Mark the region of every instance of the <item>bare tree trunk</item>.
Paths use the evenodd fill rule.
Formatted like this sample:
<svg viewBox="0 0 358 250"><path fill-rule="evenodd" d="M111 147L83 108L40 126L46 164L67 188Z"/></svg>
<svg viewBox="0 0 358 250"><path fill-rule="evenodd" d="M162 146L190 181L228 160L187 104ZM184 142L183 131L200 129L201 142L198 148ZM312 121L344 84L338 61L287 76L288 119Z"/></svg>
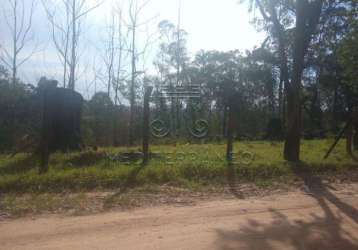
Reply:
<svg viewBox="0 0 358 250"><path fill-rule="evenodd" d="M14 1L13 12L14 17L13 38L13 49L12 68L12 84L15 85L17 72L17 40L18 42L17 33L17 0Z"/></svg>
<svg viewBox="0 0 358 250"><path fill-rule="evenodd" d="M176 45L176 57L175 55L176 61L176 87L179 87L181 83L180 75L181 73L181 64L180 45L181 47L180 39L181 39L180 35L181 7L181 2L179 3L178 14L178 20L177 29L176 40L177 38ZM175 100L175 133L179 133L181 125L180 114L181 99L177 98Z"/></svg>
<svg viewBox="0 0 358 250"><path fill-rule="evenodd" d="M129 135L129 145L133 146L134 142L134 115L135 95L135 86L136 66L136 57L135 52L136 32L136 25L134 24L132 28L132 47L131 66L131 71L132 69L131 76L130 96L130 116Z"/></svg>
<svg viewBox="0 0 358 250"><path fill-rule="evenodd" d="M228 162L231 162L232 161L233 145L234 140L233 136L234 136L235 125L235 121L234 102L235 104L234 98L230 98L228 108L228 113L227 132L227 139L226 158Z"/></svg>
<svg viewBox="0 0 358 250"><path fill-rule="evenodd" d="M73 90L75 89L75 78L76 58L76 40L77 36L76 27L77 22L76 19L76 0L72 0L72 18L71 22L72 26L72 33L71 44L72 42L71 49L71 59L70 70L69 85L68 87Z"/></svg>
<svg viewBox="0 0 358 250"><path fill-rule="evenodd" d="M1 54L4 54L4 57L0 57L0 61L7 67L11 70L11 81L13 85L15 85L17 77L18 70L21 65L29 59L35 52L35 47L31 52L24 56L20 57L19 56L23 51L25 47L31 39L30 35L30 31L32 27L32 18L34 13L35 7L35 0L27 0L25 5L25 0L16 0L10 1L8 1L9 6L6 6L6 2L2 5L0 5L1 10L5 13L7 13L10 15L9 19L5 16L6 21L4 25L9 31L11 35L12 39L10 48L0 43L0 50Z"/></svg>
<svg viewBox="0 0 358 250"><path fill-rule="evenodd" d="M69 76L68 73L68 68L70 65L69 53L70 43L71 21L73 19L71 10L72 6L71 5L70 0L63 1L65 12L65 24L62 25L61 22L55 20L56 16L55 17L56 10L51 11L51 7L55 5L51 0L42 0L42 4L44 8L51 26L51 32L52 40L59 55L61 59L63 66L62 79L63 77L63 88L69 87L67 81Z"/></svg>
<svg viewBox="0 0 358 250"><path fill-rule="evenodd" d="M107 84L107 94L110 99L111 87L112 89L114 75L113 72L114 65L115 47L114 41L115 31L115 18L113 13L112 15L112 23L110 29L110 33L109 52L108 64L107 67L108 67L107 71L108 75Z"/></svg>
<svg viewBox="0 0 358 250"><path fill-rule="evenodd" d="M14 4L13 13L14 11L14 23L13 40L13 48L12 73L12 84L15 85L17 72L17 12L16 14L17 8L17 1L15 1Z"/></svg>
<svg viewBox="0 0 358 250"><path fill-rule="evenodd" d="M63 6L65 10L65 20L61 20L62 16L56 16L56 8L59 8L57 1L47 0L41 0L51 26L52 32L52 39L56 49L61 59L61 63L63 64L63 86L73 90L75 89L76 73L76 69L78 61L77 54L78 43L81 31L80 26L81 17L82 18L102 4L102 2L96 4L91 7L85 8L87 0L65 0L59 1Z"/></svg>
<svg viewBox="0 0 358 250"><path fill-rule="evenodd" d="M130 53L131 53L131 79L129 89L130 114L129 131L129 145L133 145L135 140L134 133L135 126L134 121L135 104L136 92L136 79L139 73L136 68L136 63L139 55L143 55L145 53L145 49L148 45L148 41L144 48L144 50L140 52L137 51L136 41L137 37L136 33L142 25L143 25L149 22L145 21L139 24L139 18L143 9L150 1L150 0L141 3L137 0L130 0L129 15L130 18L129 29L131 29L132 37Z"/></svg>
<svg viewBox="0 0 358 250"><path fill-rule="evenodd" d="M114 118L114 136L115 140L114 142L115 146L119 146L118 137L118 124L117 119L118 121L117 115L121 114L119 113L121 112L117 112L118 99L119 85L121 81L122 60L123 47L122 28L122 10L119 10L118 15L118 49L119 49L117 57L118 58L117 67L117 75L115 83L115 106L116 112Z"/></svg>
<svg viewBox="0 0 358 250"><path fill-rule="evenodd" d="M62 65L64 66L63 73L63 88L66 88L67 80L67 75L68 57L69 38L70 30L70 25L69 21L70 17L70 11L68 3L65 7L66 9L66 27L64 37L65 37L65 41L63 55L64 64ZM53 40L55 40L55 34L53 34ZM54 26L53 22L52 25Z"/></svg>
<svg viewBox="0 0 358 250"><path fill-rule="evenodd" d="M16 56L13 60L12 75L12 84L15 85L16 81L17 72L16 61Z"/></svg>
<svg viewBox="0 0 358 250"><path fill-rule="evenodd" d="M143 119L143 140L142 144L143 150L143 163L144 165L148 163L149 157L149 135L150 127L149 123L150 119L150 109L149 102L151 93L153 88L151 87L146 87L145 89L144 100Z"/></svg>

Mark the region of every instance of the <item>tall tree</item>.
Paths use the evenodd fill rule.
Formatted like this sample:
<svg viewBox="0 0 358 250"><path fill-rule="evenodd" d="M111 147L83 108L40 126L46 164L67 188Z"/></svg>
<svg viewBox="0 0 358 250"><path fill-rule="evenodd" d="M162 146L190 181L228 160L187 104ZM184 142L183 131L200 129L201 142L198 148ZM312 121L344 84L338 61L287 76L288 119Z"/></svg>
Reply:
<svg viewBox="0 0 358 250"><path fill-rule="evenodd" d="M286 136L284 148L284 158L289 161L297 162L300 158L301 119L301 83L305 57L313 35L319 22L323 4L323 0L301 0L291 1L281 0L277 1L273 0L251 0L251 5L258 8L265 22L265 27L277 44L280 61L280 65L282 78L285 85L285 89L287 97L287 109ZM289 64L288 57L288 51L291 52L289 56L293 63ZM287 50L289 46L288 42L291 42L291 50Z"/></svg>
<svg viewBox="0 0 358 250"><path fill-rule="evenodd" d="M127 25L131 35L131 39L129 48L131 69L130 77L129 90L130 115L129 136L129 144L132 145L134 144L134 133L135 135L134 126L134 110L136 99L136 86L137 88L138 75L145 72L137 70L137 63L140 55L144 55L147 48L151 42L151 35L147 37L147 40L144 45L142 50L138 48L138 38L139 28L148 24L154 18L150 18L144 21L140 20L140 16L141 17L146 6L149 4L150 0L143 1L139 0L130 0L129 5L129 20Z"/></svg>
<svg viewBox="0 0 358 250"><path fill-rule="evenodd" d="M338 59L343 69L344 78L344 82L350 94L352 101L351 105L358 105L358 83L357 85L358 77L358 22L355 22L355 29L351 30L348 34L346 34L344 38L340 44L339 51Z"/></svg>
<svg viewBox="0 0 358 250"><path fill-rule="evenodd" d="M0 47L1 54L0 59L11 71L12 83L15 84L17 77L18 72L18 68L29 59L34 54L36 50L36 46L33 46L29 53L23 53L26 46L29 45L31 40L33 40L33 37L31 33L32 26L33 16L35 10L36 2L35 0L6 0L2 6L3 16L5 20L4 21L10 33L11 39L10 45L1 44Z"/></svg>
<svg viewBox="0 0 358 250"><path fill-rule="evenodd" d="M113 87L115 94L114 99L116 104L118 100L118 92L119 88L118 86L120 79L123 68L122 62L123 52L123 44L122 23L122 10L115 10L113 6L112 12L110 18L110 23L107 28L107 33L103 42L105 48L100 52L103 61L105 65L105 83L107 87L107 94L111 99L111 91Z"/></svg>
<svg viewBox="0 0 358 250"><path fill-rule="evenodd" d="M334 133L338 132L340 123L345 122L347 114L347 110L346 102L349 91L345 91L346 87L344 83L343 68L338 61L338 51L342 40L350 30L354 29L352 20L357 19L357 5L356 1L338 0L333 1L325 1L323 5L318 31L314 36L308 50L306 62L306 68L303 74L303 82L304 88L303 95L304 119L306 116L305 132L311 133L314 129L321 136L327 131L331 129ZM325 123L323 119L325 115L331 122Z"/></svg>
<svg viewBox="0 0 358 250"><path fill-rule="evenodd" d="M186 44L186 38L187 34L185 30L181 29L178 24L177 28L174 24L167 20L162 20L158 25L160 36L159 53L158 51L157 57L154 62L155 65L159 74L160 85L173 94L176 88L184 87L188 83L187 79L188 77L186 69L189 64L189 59ZM170 98L171 110L171 122L173 127L173 131L177 132L177 130L181 128L180 119L180 110L183 102L174 96Z"/></svg>
<svg viewBox="0 0 358 250"><path fill-rule="evenodd" d="M82 20L87 14L100 6L102 2L96 4L91 6L87 6L87 0L64 0L59 3L63 6L59 7L53 0L42 0L42 3L47 14L51 27L52 40L63 64L63 86L74 90L76 81L76 70L78 66L78 60L79 62L78 54L79 40L82 33L81 27L82 25Z"/></svg>

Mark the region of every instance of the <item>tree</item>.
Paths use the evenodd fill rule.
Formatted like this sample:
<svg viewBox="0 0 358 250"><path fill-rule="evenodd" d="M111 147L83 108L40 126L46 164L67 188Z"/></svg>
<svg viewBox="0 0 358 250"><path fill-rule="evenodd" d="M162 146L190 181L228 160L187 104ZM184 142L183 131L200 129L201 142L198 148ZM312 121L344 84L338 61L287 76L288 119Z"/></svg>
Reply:
<svg viewBox="0 0 358 250"><path fill-rule="evenodd" d="M14 85L16 82L18 72L18 68L28 60L29 60L36 50L36 46L33 46L30 52L23 55L24 49L29 43L33 38L31 33L33 16L35 9L36 4L35 0L30 0L25 2L24 0L7 0L6 3L9 10L5 9L6 5L2 5L4 16L4 20L9 31L11 36L11 43L9 47L4 44L0 45L0 49L1 53L0 59L11 71L11 80Z"/></svg>
<svg viewBox="0 0 358 250"><path fill-rule="evenodd" d="M40 113L37 106L39 100L34 99L35 93L33 85L26 85L17 79L16 84L13 84L11 74L6 69L6 68L0 65L0 151L12 149L15 147L19 139L26 135L31 135L36 136L39 128Z"/></svg>
<svg viewBox="0 0 358 250"><path fill-rule="evenodd" d="M59 8L57 4L51 0L42 0L42 3L47 14L51 27L52 40L63 65L63 86L75 90L76 74L76 70L78 66L78 60L79 62L78 53L79 41L81 34L81 22L84 17L103 3L101 2L89 7L86 4L86 0L61 0L62 8Z"/></svg>
<svg viewBox="0 0 358 250"><path fill-rule="evenodd" d="M115 100L114 102L116 106L119 101L119 96L120 86L125 79L125 76L123 76L124 60L126 54L125 53L125 49L126 37L124 36L122 24L122 11L120 8L117 10L118 20L117 29L117 33L118 37L117 38L117 50L118 52L116 56L117 60L117 68L115 71L114 69L115 75L113 83L113 87L115 92Z"/></svg>
<svg viewBox="0 0 358 250"><path fill-rule="evenodd" d="M348 92L350 93L352 101L351 102L351 107L354 105L358 105L358 89L357 83L358 79L358 30L354 29L345 36L340 45L338 59L343 69L343 73L345 78L344 81L346 86L349 90ZM358 29L358 22L356 25Z"/></svg>
<svg viewBox="0 0 358 250"><path fill-rule="evenodd" d="M119 95L121 86L125 80L124 71L124 60L126 56L126 50L125 46L127 42L126 39L125 33L123 30L123 23L122 8L113 6L112 11L110 18L110 22L107 28L105 38L103 42L103 48L100 49L100 55L104 63L105 69L103 80L107 87L107 93L110 98L112 89L114 90L114 102L116 106L119 101Z"/></svg>
<svg viewBox="0 0 358 250"><path fill-rule="evenodd" d="M319 22L323 4L323 0L314 0L310 1L306 0L295 1L251 0L251 4L258 8L265 23L265 27L277 44L280 63L281 76L285 85L285 89L287 97L287 121L286 136L284 148L284 158L289 161L295 162L299 161L301 130L301 87L302 75L304 68L304 60L313 35ZM287 42L291 40L292 45L291 52L292 65L289 65L287 51L288 53L288 46ZM288 37L291 33L292 38Z"/></svg>
<svg viewBox="0 0 358 250"><path fill-rule="evenodd" d="M94 141L95 145L102 146L107 145L111 145L113 140L113 136L112 129L113 131L112 123L113 125L112 119L113 121L112 113L113 103L112 101L105 92L97 92L88 103L89 111L90 127L93 133L91 137L94 137Z"/></svg>
<svg viewBox="0 0 358 250"><path fill-rule="evenodd" d="M265 128L269 121L273 116L274 111L277 110L277 103L276 98L277 88L275 72L275 68L272 64L259 60L258 52L243 55L239 50L225 52L215 51L201 51L196 54L194 61L190 63L186 70L189 78L191 82L202 83L201 86L202 95L206 97L202 99L200 104L204 107L201 112L208 112L210 119L210 130L217 136L220 132L223 136L227 135L228 108L230 99L235 95L235 118L238 122L235 129L237 136L241 137L262 139ZM221 131L217 130L221 127Z"/></svg>
<svg viewBox="0 0 358 250"><path fill-rule="evenodd" d="M318 27L318 32L314 34L310 47L309 47L305 64L305 70L303 74L303 117L305 123L305 135L309 134L322 136L330 130L334 133L338 133L339 125L347 120L347 103L349 91L346 90L343 68L338 61L339 48L343 39L350 30L355 29L352 20L357 19L357 6L355 1L337 0L339 1L325 1L323 5L320 21ZM324 119L328 119L328 124Z"/></svg>
<svg viewBox="0 0 358 250"><path fill-rule="evenodd" d="M137 70L137 63L139 56L145 54L145 51L151 42L150 40L152 35L148 36L147 40L142 51L138 49L137 42L138 44L138 32L139 28L143 26L148 24L153 18L143 21L140 20L140 17L143 13L144 8L147 6L150 0L143 1L139 0L131 0L129 3L129 15L128 28L131 34L131 39L129 48L131 69L130 77L129 90L130 115L129 136L129 144L132 145L134 144L134 109L136 100L136 96L137 78L142 72Z"/></svg>
<svg viewBox="0 0 358 250"><path fill-rule="evenodd" d="M105 37L103 41L103 48L99 49L99 53L101 57L104 64L104 72L99 72L104 77L101 77L102 81L106 84L108 98L112 99L112 90L114 90L114 106L107 106L113 110L107 112L112 112L113 124L113 142L114 146L118 145L117 135L118 133L118 119L119 114L118 103L120 103L119 96L122 87L126 77L124 74L124 61L126 54L125 48L126 42L126 37L122 29L123 20L122 13L122 8L118 6L112 6L112 10L110 18L110 22L107 27Z"/></svg>
<svg viewBox="0 0 358 250"><path fill-rule="evenodd" d="M160 40L159 51L156 59L154 63L158 71L161 88L165 87L170 92L174 92L176 88L188 85L188 73L186 69L189 64L189 59L186 44L186 38L187 34L185 30L180 29L179 23L177 27L167 20L162 20L158 25L160 36ZM171 121L174 132L181 128L180 114L180 110L183 105L182 100L174 97L170 97L171 111Z"/></svg>

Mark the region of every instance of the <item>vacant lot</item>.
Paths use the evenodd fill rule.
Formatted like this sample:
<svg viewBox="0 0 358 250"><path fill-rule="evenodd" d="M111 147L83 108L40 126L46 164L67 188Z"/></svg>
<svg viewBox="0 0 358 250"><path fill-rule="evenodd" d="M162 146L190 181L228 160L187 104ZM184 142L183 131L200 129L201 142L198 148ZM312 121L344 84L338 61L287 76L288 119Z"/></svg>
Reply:
<svg viewBox="0 0 358 250"><path fill-rule="evenodd" d="M20 215L45 211L53 212L62 211L70 211L75 214L87 211L102 211L106 208L115 206L125 208L136 206L175 203L191 203L193 197L206 199L210 197L220 196L228 194L243 197L255 196L270 193L277 190L286 191L292 188L300 188L308 182L314 182L331 181L340 183L345 182L357 181L357 164L348 157L344 150L344 141L340 142L328 160L322 160L324 154L332 142L331 140L317 140L313 141L304 141L302 148L302 160L301 164L291 165L282 160L282 144L266 142L243 142L235 143L234 152L234 164L228 165L225 159L225 144L187 144L159 146L151 147L151 161L146 167L141 167L141 156L138 148L102 148L95 151L88 151L73 153L56 153L51 156L49 173L38 175L38 161L29 154L19 154L12 158L8 155L0 155L0 210L7 215Z"/></svg>
<svg viewBox="0 0 358 250"><path fill-rule="evenodd" d="M225 184L228 180L232 181L236 180L254 182L260 185L269 185L272 180L286 180L295 175L295 170L303 170L312 173L336 173L351 169L356 169L358 165L347 156L344 150L344 144L342 140L327 160L322 159L332 140L316 140L312 141L304 141L301 151L303 161L295 167L282 160L282 144L266 142L245 142L235 143L234 150L234 166L228 166L225 160L225 144L185 144L173 146L151 146L152 158L148 166L140 167L141 156L138 148L102 148L96 151L88 151L77 153L56 153L51 156L49 173L41 175L38 174L38 161L29 154L19 154L12 158L8 155L0 155L0 189L2 193L7 192L25 193L30 192L63 192L64 190L79 191L120 188L125 185L134 186L140 186L150 184L168 184L176 186L191 188L216 184Z"/></svg>

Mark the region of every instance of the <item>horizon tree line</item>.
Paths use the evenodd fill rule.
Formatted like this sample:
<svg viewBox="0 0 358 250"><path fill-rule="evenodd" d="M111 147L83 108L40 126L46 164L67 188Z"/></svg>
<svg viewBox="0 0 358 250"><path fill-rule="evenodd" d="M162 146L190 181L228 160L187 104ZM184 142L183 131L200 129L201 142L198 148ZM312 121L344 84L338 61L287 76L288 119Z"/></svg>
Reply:
<svg viewBox="0 0 358 250"><path fill-rule="evenodd" d="M357 61L355 54L357 46L357 5L356 1L330 0L295 1L275 0L246 0L250 12L256 9L254 21L256 27L266 32L267 36L262 45L244 54L237 51L220 52L216 51L200 51L192 59L188 54L186 47L186 32L167 20L161 21L156 32L147 35L143 46L139 49L138 33L141 27L145 27L157 19L142 20L142 13L150 1L130 0L127 12L129 19L125 20L124 15L125 9L119 4L113 8L108 27L108 34L103 40L104 47L98 49L105 66L103 72L95 72L96 77L106 86L106 100L99 104L113 107L107 111L116 117L116 107L129 106L129 110L125 109L129 116L128 135L128 145L134 145L138 137L136 132L140 126L136 112L141 104L143 85L154 85L152 112L174 123L179 135L183 135L185 116L190 108L189 116L195 119L196 112L206 116L215 132L224 136L227 118L228 98L232 93L237 95L237 115L238 125L236 131L237 137L269 138L268 124L276 124L276 137L285 141L283 152L285 160L296 162L300 160L300 141L303 134L307 137L320 137L336 132L357 103ZM77 78L76 73L79 61L78 49L82 34L82 19L89 13L100 6L102 2L88 7L85 0L70 0L62 1L63 7L59 8L49 0L40 0L51 28L52 41L60 57L63 68L62 86L75 90ZM30 9L25 10L24 0L8 0L12 11L6 18L8 26L12 33L12 51L2 45L1 63L9 70L3 69L2 81L19 82L17 74L19 67L34 54L36 49L20 61L18 59L29 39L36 2L32 0ZM201 85L202 97L199 111L192 111L199 104L188 100L162 100L159 94L160 86L186 85L194 83ZM148 75L145 64L142 69L137 68L139 61L156 42L160 44L154 64L157 73ZM121 120L114 119L111 126L116 127ZM57 18L60 12L64 13L64 20ZM100 94L96 93L92 99Z"/></svg>

